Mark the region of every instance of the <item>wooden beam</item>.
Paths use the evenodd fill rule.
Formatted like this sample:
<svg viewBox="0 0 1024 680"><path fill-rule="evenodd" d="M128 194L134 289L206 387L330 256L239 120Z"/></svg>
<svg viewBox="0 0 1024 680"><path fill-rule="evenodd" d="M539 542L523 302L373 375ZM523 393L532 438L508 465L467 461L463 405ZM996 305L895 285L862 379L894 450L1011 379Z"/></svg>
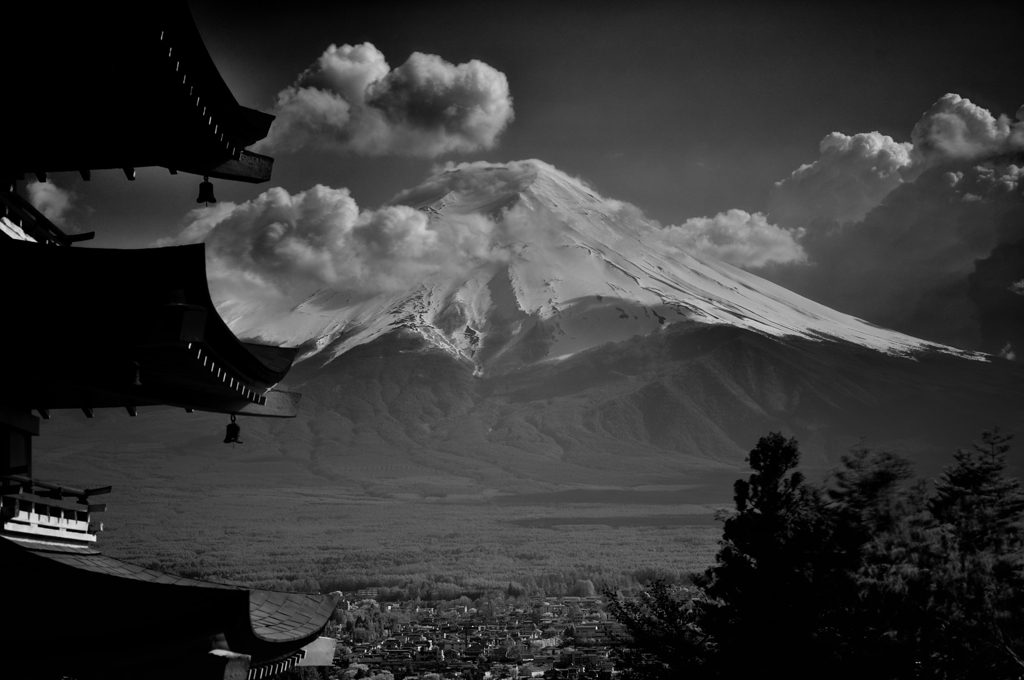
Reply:
<svg viewBox="0 0 1024 680"><path fill-rule="evenodd" d="M86 181L91 178L91 169L112 169L111 165L118 162L135 161L137 166L119 166L129 181L136 180L136 167L165 166L172 175L182 172L213 178L251 183L268 182L271 178L274 158L242 149L238 151L237 158L228 157L225 153L226 160L215 165L204 166L202 160L198 160L196 165L184 164L178 156L163 161L151 158L127 158L111 159L105 163L97 163L90 169L82 169L63 167L50 168L53 171L78 171ZM48 172L36 172L39 181L45 181Z"/></svg>
<svg viewBox="0 0 1024 680"><path fill-rule="evenodd" d="M36 493L30 489L37 487L52 492L44 497L60 499L66 496L76 497L83 500L92 496L105 494L112 492L112 486L108 486L88 489L80 489L58 485L34 479L21 475L5 475L4 478L17 484L29 487L28 493Z"/></svg>
<svg viewBox="0 0 1024 680"><path fill-rule="evenodd" d="M216 166L207 168L185 167L178 168L179 170L193 174L214 178L252 183L261 183L271 180L274 158L245 150L241 150L237 160L230 159Z"/></svg>
<svg viewBox="0 0 1024 680"><path fill-rule="evenodd" d="M95 232L82 232L84 233L70 234L66 234L66 240L71 243L80 242L95 239Z"/></svg>
<svg viewBox="0 0 1024 680"><path fill-rule="evenodd" d="M261 404L251 403L237 411L237 415L264 417L296 417L301 394L276 390L271 390L265 394L266 402Z"/></svg>

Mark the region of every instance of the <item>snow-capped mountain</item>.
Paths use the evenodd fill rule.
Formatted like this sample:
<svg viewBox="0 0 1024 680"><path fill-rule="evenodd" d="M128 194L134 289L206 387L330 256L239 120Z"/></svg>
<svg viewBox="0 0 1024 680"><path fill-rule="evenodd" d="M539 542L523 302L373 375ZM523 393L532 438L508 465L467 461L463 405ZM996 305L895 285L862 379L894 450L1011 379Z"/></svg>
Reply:
<svg viewBox="0 0 1024 680"><path fill-rule="evenodd" d="M464 166L446 170L422 186L399 195L395 200L428 213L432 224L471 215L484 216L493 226L486 251L466 270L436 273L411 290L355 300L333 289L321 289L288 312L267 317L257 313L233 320L233 329L242 336L257 336L274 344L308 345L304 358L326 349L334 357L399 327L415 331L432 344L474 364L478 375L542 360L556 360L602 344L644 336L679 321L733 326L772 336L841 340L890 354L909 355L928 349L975 357L981 357L881 328L824 306L714 258L684 252L661 238L661 230L628 205L601 197L583 183L538 160L505 165Z"/></svg>
<svg viewBox="0 0 1024 680"><path fill-rule="evenodd" d="M459 252L409 286L405 277L385 295L363 286L323 288L282 312L270 303L228 306L225 318L241 336L306 347L305 356L288 374L287 387L303 394L296 420L249 419L244 425L246 446L225 456L220 422L208 421L204 429L170 411L150 414L143 428L96 431L96 445L60 460L83 471L108 468L130 471L144 450L177 452L160 458L168 473L248 483L360 489L373 499L492 499L496 494L587 489L629 489L676 483L688 489L714 481L715 502L729 501L731 485L757 439L774 430L798 438L805 468L823 471L860 443L910 455L925 475L938 474L952 452L994 425L1024 435L1024 369L1016 362L972 354L918 340L831 310L729 265L675 249L635 208L607 199L543 163L456 167L395 198L421 230L431 227ZM68 419L47 425L83 436ZM272 231L285 210L274 210L263 226ZM112 449L126 452L114 467L106 456Z"/></svg>

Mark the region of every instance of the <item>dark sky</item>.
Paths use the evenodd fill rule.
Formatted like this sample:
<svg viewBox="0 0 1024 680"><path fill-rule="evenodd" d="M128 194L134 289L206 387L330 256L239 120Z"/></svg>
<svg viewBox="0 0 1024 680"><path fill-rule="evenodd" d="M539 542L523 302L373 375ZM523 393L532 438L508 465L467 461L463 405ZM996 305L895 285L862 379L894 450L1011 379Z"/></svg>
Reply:
<svg viewBox="0 0 1024 680"><path fill-rule="evenodd" d="M215 181L220 216L278 186L293 196L319 185L348 191L360 210L375 210L400 192L422 183L440 163L539 159L586 181L604 196L634 204L682 243L745 268L837 309L919 337L1010 356L1024 355L1024 323L1005 324L1006 310L1024 305L1024 201L1024 2L1001 3L806 3L554 2L192 3L193 15L212 56L240 103L278 115L262 149L276 158L272 182L260 185ZM120 171L95 172L89 184L72 174L56 174L37 198L70 230L96 230L99 247L141 247L193 238L199 177L150 168L128 183Z"/></svg>
<svg viewBox="0 0 1024 680"><path fill-rule="evenodd" d="M904 142L923 111L946 92L955 92L994 113L1012 115L1024 101L1024 51L1019 47L1024 11L1020 2L943 5L875 3L448 2L296 3L191 3L193 14L210 51L241 104L269 110L277 92L286 87L331 44L372 42L395 68L418 50L457 64L476 58L507 75L516 116L493 149L432 159L365 156L304 149L296 153L277 153L273 181L268 185L216 184L220 200L245 200L274 185L296 192L318 183L349 188L361 207L373 208L423 179L437 161L542 159L591 183L604 195L633 203L667 225L733 208L762 211L771 185L816 156L818 143L826 133L879 131ZM130 186L118 172L97 173L87 186L73 175L56 175L56 185L75 191L79 227L97 230L99 246L141 246L174 230L194 203L199 179L150 169Z"/></svg>

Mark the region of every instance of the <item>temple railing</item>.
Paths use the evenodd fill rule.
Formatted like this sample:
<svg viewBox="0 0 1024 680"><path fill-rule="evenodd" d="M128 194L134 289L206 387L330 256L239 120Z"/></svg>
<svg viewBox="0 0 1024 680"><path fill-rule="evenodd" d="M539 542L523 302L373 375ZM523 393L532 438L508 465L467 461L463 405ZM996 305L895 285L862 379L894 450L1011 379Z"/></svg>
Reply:
<svg viewBox="0 0 1024 680"><path fill-rule="evenodd" d="M92 514L105 511L105 504L93 504L89 502L92 496L108 493L112 488L79 489L61 486L35 480L19 475L6 475L2 477L3 485L0 489L0 534L8 537L41 542L55 542L86 546L96 543L96 534L102 530L102 525L92 522Z"/></svg>

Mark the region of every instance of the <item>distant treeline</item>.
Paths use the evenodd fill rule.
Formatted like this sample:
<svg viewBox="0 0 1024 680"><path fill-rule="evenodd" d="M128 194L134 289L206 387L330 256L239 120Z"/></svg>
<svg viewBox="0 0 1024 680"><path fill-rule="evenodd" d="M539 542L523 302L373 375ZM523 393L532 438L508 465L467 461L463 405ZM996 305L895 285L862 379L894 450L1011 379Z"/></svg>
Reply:
<svg viewBox="0 0 1024 680"><path fill-rule="evenodd" d="M558 571L542 574L522 574L509 581L485 580L453 574L436 574L408 577L372 577L360 575L342 575L317 579L306 576L296 576L259 581L251 585L265 589L307 592L336 592L352 593L362 590L373 589L377 592L373 599L382 602L401 602L419 600L427 602L450 601L465 597L475 601L490 594L501 593L508 597L552 596L593 596L605 589L621 591L638 589L654 580L669 583L689 583L690 574L680 570L645 568L628 572L613 572L606 570L585 573L575 570Z"/></svg>
<svg viewBox="0 0 1024 680"><path fill-rule="evenodd" d="M122 539L120 535L104 536L106 547L116 538L115 556L153 569L203 579L274 590L305 592L354 591L378 587L382 600L443 600L464 595L473 599L486 592L512 591L532 595L564 596L581 593L579 581L591 581L596 588L631 589L656 579L671 582L686 581L689 573L712 565L722 529L718 526L645 527L635 531L590 525L571 531L521 527L510 521L497 525L495 535L493 520L472 525L469 531L450 531L424 519L423 523L435 533L420 540L404 526L404 534L388 535L388 526L370 527L386 540L374 547L366 535L338 539L337 521L315 515L296 526L293 519L275 519L276 524L237 520L236 526L223 529L207 525L167 525L160 542ZM453 528L464 529L467 524L459 518L449 520ZM151 534L141 532L129 537L147 539Z"/></svg>

